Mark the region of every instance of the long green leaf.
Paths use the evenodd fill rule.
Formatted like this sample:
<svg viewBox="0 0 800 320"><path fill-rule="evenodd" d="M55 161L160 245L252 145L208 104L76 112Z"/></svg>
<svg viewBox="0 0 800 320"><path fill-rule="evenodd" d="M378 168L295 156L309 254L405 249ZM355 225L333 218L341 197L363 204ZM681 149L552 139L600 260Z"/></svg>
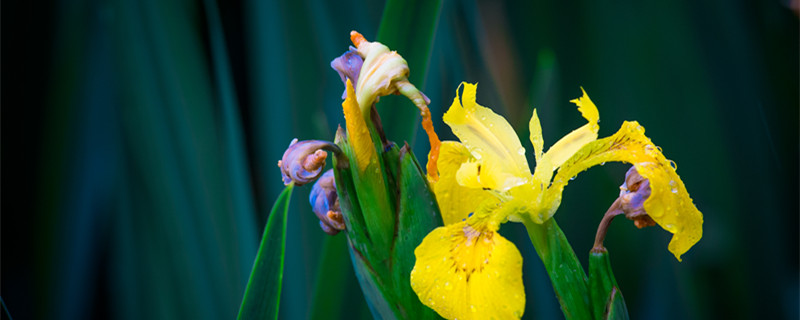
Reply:
<svg viewBox="0 0 800 320"><path fill-rule="evenodd" d="M277 319L283 273L285 246L286 242L287 214L293 185L288 185L281 194L275 203L270 214L245 292L237 319Z"/></svg>
<svg viewBox="0 0 800 320"><path fill-rule="evenodd" d="M590 306L590 298L587 285L588 279L572 248L569 244L563 232L552 218L542 224L538 224L528 219L524 221L530 238L550 277L555 292L561 305L562 310L566 319L592 319L592 312Z"/></svg>
<svg viewBox="0 0 800 320"><path fill-rule="evenodd" d="M417 295L413 291L410 284L410 274L416 260L414 253L416 247L420 245L424 237L434 229L442 225L441 217L435 197L428 184L425 174L407 144L400 149L397 160L398 168L393 174L397 179L398 201L397 216L398 230L395 235L395 244L393 248L393 285L399 303L402 307L406 317L414 319L441 319L439 315L431 309L421 303Z"/></svg>

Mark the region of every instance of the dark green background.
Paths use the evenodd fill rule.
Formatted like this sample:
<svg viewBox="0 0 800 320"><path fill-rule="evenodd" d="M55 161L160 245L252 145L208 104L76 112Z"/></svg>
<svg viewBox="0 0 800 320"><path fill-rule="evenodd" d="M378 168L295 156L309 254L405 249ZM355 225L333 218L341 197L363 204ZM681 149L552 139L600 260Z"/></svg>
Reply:
<svg viewBox="0 0 800 320"><path fill-rule="evenodd" d="M276 163L292 138L332 140L336 125L343 122L340 109L342 84L328 62L347 49L352 28L375 40L384 3L369 1L239 1L77 0L73 1L5 1L2 8L2 297L14 318L81 319L91 318L230 319L236 315L269 208L283 187ZM527 125L533 106L540 111L546 147L584 122L570 102L584 87L601 111L600 136L612 135L624 120L638 120L672 160L705 219L703 239L677 262L667 250L669 234L658 227L638 231L630 221L614 221L606 241L618 281L633 319L797 319L800 296L798 260L798 19L786 1L709 1L539 1L535 2L443 1L423 90L431 99L436 129L445 140L454 137L440 120L461 81L479 82L478 102L508 117L529 151ZM286 264L280 314L282 319L370 317L352 271L342 235L327 237L307 204L308 187L295 189L289 215ZM610 163L582 174L565 190L563 204L555 217L585 265L599 219L615 198L628 166ZM506 224L501 231L523 251L527 300L525 318L548 319L562 317L547 277L521 225ZM388 129L417 134L389 138L409 141L423 160L428 148L416 118L383 116ZM412 74L426 71L424 65L410 64Z"/></svg>

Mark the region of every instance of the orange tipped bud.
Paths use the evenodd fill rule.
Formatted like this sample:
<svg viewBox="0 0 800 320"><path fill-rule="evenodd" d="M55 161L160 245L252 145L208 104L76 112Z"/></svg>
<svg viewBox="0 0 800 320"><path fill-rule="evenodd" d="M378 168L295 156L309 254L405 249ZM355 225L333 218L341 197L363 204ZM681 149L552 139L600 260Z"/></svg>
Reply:
<svg viewBox="0 0 800 320"><path fill-rule="evenodd" d="M363 35L358 32L354 30L350 33L351 42L357 47L359 47L362 43L367 42Z"/></svg>

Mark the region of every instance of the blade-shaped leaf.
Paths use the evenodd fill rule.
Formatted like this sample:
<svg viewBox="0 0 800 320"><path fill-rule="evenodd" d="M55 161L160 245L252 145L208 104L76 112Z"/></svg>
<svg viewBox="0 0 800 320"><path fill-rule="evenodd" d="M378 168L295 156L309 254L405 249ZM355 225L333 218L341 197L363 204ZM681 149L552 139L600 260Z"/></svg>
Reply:
<svg viewBox="0 0 800 320"><path fill-rule="evenodd" d="M237 319L277 319L283 273L284 257L286 240L287 218L288 209L293 185L289 185L281 194L275 203L270 214L245 292Z"/></svg>
<svg viewBox="0 0 800 320"><path fill-rule="evenodd" d="M416 260L414 252L427 234L437 227L441 226L442 222L435 196L428 185L426 176L407 144L400 151L396 161L399 165L398 169L392 174L397 178L398 201L397 216L398 230L395 235L393 250L393 285L399 302L403 307L408 318L417 319L441 319L439 315L431 309L421 303L419 299L410 286L410 274Z"/></svg>
<svg viewBox="0 0 800 320"><path fill-rule="evenodd" d="M538 224L529 219L524 222L531 240L546 269L566 319L592 319L593 315L590 306L590 298L587 286L588 279L572 248L569 244L563 232L552 218L542 224Z"/></svg>
<svg viewBox="0 0 800 320"><path fill-rule="evenodd" d="M596 319L628 319L627 309L622 295L618 288L610 263L608 252L605 250L592 250L589 259L589 286L592 303L593 312Z"/></svg>

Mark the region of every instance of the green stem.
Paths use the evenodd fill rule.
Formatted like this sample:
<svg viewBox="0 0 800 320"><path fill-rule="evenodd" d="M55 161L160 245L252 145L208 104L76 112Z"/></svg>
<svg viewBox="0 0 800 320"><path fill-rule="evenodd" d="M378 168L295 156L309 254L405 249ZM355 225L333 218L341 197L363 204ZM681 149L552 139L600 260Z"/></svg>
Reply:
<svg viewBox="0 0 800 320"><path fill-rule="evenodd" d="M548 273L566 319L592 319L593 316L588 289L588 279L584 270L563 232L552 218L542 224L538 224L526 217L523 222L526 227L531 240Z"/></svg>

